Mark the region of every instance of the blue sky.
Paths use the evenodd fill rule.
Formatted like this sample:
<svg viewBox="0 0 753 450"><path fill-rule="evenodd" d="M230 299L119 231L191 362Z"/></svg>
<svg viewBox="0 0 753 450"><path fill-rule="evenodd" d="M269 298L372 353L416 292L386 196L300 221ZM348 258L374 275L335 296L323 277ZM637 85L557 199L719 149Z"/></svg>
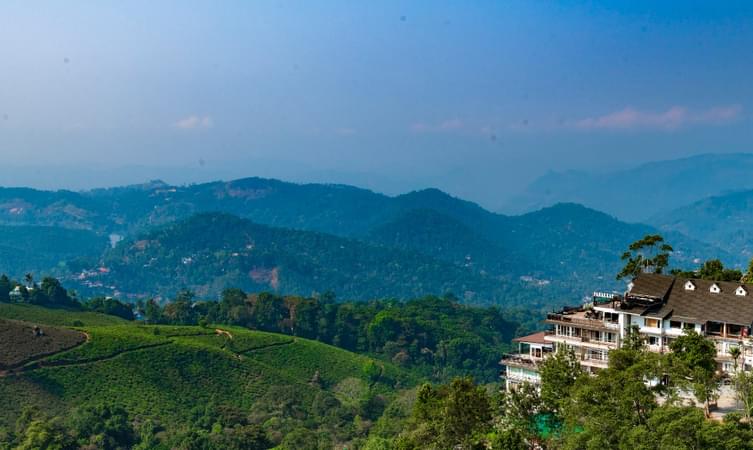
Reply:
<svg viewBox="0 0 753 450"><path fill-rule="evenodd" d="M19 168L0 176L1 184L26 183L46 187L85 187L159 176L178 182L257 175L304 181L347 182L390 193L433 185L493 208L547 170L601 170L700 153L753 151L750 114L753 109L753 6L748 2L643 2L423 1L409 2L299 1L231 1L25 2L0 3L0 153L7 167Z"/></svg>

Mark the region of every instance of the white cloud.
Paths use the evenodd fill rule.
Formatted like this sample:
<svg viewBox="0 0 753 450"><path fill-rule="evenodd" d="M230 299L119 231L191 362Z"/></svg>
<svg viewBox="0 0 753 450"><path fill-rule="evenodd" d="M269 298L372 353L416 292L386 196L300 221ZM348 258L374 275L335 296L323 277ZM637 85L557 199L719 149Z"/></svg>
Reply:
<svg viewBox="0 0 753 450"><path fill-rule="evenodd" d="M174 123L174 127L183 130L206 129L213 127L213 119L209 116L202 116L192 115L187 117L186 117L179 120Z"/></svg>
<svg viewBox="0 0 753 450"><path fill-rule="evenodd" d="M574 121L573 127L582 130L612 130L645 129L673 130L690 125L718 125L728 123L738 119L743 109L739 105L717 106L699 111L693 111L685 107L675 105L664 111L642 111L630 107L600 116L590 117Z"/></svg>

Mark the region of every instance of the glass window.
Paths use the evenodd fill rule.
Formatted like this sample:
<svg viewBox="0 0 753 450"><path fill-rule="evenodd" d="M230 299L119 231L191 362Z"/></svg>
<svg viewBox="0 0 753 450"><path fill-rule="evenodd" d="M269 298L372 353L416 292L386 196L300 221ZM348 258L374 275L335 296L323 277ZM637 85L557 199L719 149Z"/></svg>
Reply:
<svg viewBox="0 0 753 450"><path fill-rule="evenodd" d="M659 326L659 321L658 319L646 318L645 321L645 326L647 327L658 328Z"/></svg>
<svg viewBox="0 0 753 450"><path fill-rule="evenodd" d="M722 333L722 323L716 322L708 322L707 325L708 334L717 335L721 335Z"/></svg>
<svg viewBox="0 0 753 450"><path fill-rule="evenodd" d="M670 328L679 329L682 327L682 323L679 321L675 321L671 320L669 324Z"/></svg>

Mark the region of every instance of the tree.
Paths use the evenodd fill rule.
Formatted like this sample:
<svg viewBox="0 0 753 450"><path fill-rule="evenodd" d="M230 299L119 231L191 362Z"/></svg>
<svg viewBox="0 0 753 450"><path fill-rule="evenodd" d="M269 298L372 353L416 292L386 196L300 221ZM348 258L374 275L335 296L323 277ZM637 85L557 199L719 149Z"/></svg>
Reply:
<svg viewBox="0 0 753 450"><path fill-rule="evenodd" d="M742 279L742 282L747 283L753 283L753 259L751 259L747 270L745 274Z"/></svg>
<svg viewBox="0 0 753 450"><path fill-rule="evenodd" d="M41 283L39 290L46 296L47 302L53 305L60 306L68 305L70 302L67 291L56 278L50 277L44 277Z"/></svg>
<svg viewBox="0 0 753 450"><path fill-rule="evenodd" d="M552 356L548 358L542 363L540 368L541 384L541 403L544 410L557 414L561 411L562 402L568 398L571 389L584 374L576 358L574 351L570 348L559 346L556 353Z"/></svg>
<svg viewBox="0 0 753 450"><path fill-rule="evenodd" d="M736 398L742 406L742 413L745 421L752 430L753 428L753 372L749 372L744 370L735 373L733 386L734 386Z"/></svg>
<svg viewBox="0 0 753 450"><path fill-rule="evenodd" d="M10 300L9 295L10 290L11 292L12 287L10 279L3 273L0 277L0 302L7 302Z"/></svg>
<svg viewBox="0 0 753 450"><path fill-rule="evenodd" d="M34 278L32 273L27 273L24 275L24 279L27 287L34 287Z"/></svg>
<svg viewBox="0 0 753 450"><path fill-rule="evenodd" d="M74 412L70 419L71 427L79 446L94 445L97 449L109 450L117 450L131 448L136 442L137 438L126 411L121 406L101 405L83 408Z"/></svg>
<svg viewBox="0 0 753 450"><path fill-rule="evenodd" d="M719 380L716 374L716 364L715 360L716 352L715 344L693 330L686 330L684 334L673 341L669 348L673 351L670 355L671 367L677 381L691 387L697 400L704 403L707 416L709 413L710 403L715 397L718 390Z"/></svg>
<svg viewBox="0 0 753 450"><path fill-rule="evenodd" d="M741 351L740 346L731 346L728 351L729 355L733 358L734 364L734 371L737 372L738 366L738 361L741 355Z"/></svg>
<svg viewBox="0 0 753 450"><path fill-rule="evenodd" d="M536 424L536 415L540 413L542 408L541 399L535 386L529 383L523 383L510 392L503 392L500 404L500 413L495 424L497 435L493 442L493 448L516 449L526 449L531 448L533 443L538 440L538 432Z"/></svg>
<svg viewBox="0 0 753 450"><path fill-rule="evenodd" d="M396 448L401 449L440 449L457 448L470 449L483 438L484 434L491 431L492 423L491 406L489 396L481 386L477 386L470 378L455 378L450 384L436 388L427 383L420 387L408 427L396 440Z"/></svg>
<svg viewBox="0 0 753 450"><path fill-rule="evenodd" d="M686 278L698 278L706 280L723 281L740 281L743 277L742 271L735 269L728 269L724 268L723 264L718 258L704 262L703 264L697 271L689 271L673 270L671 274Z"/></svg>
<svg viewBox="0 0 753 450"><path fill-rule="evenodd" d="M629 250L624 253L620 258L627 263L616 277L619 280L627 277L634 278L641 273L649 272L656 273L662 273L669 263L669 258L673 248L664 242L664 238L659 235L646 235L644 238L634 242L629 246Z"/></svg>

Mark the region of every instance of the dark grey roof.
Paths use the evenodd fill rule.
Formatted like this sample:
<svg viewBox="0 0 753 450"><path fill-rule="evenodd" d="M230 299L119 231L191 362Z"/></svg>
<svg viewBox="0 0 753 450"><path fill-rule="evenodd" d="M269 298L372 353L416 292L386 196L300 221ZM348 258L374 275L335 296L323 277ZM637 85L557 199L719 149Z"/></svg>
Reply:
<svg viewBox="0 0 753 450"><path fill-rule="evenodd" d="M678 278L674 284L667 303L673 310L673 316L678 316L689 319L693 318L697 322L711 321L724 322L747 326L753 324L753 286L743 286L749 295L739 296L734 293L741 284L734 282L717 282L706 280L690 279L696 286L695 290L686 290L684 285L689 280ZM715 283L721 288L721 293L711 293L710 288Z"/></svg>
<svg viewBox="0 0 753 450"><path fill-rule="evenodd" d="M662 300L666 298L667 294L671 288L675 277L650 273L645 273L640 275L633 280L633 285L629 293L633 297L638 297Z"/></svg>
<svg viewBox="0 0 753 450"><path fill-rule="evenodd" d="M690 279L695 286L695 290L686 290L685 285L688 279L656 274L641 274L635 280L630 295L634 295L635 288L639 287L642 296L651 296L656 299L667 286L666 300L657 311L650 308L643 311L642 315L683 320L690 322L703 323L708 321L723 322L747 326L753 324L753 285L742 285L749 294L744 296L736 296L736 289L742 284L734 282L717 282L708 280ZM710 287L715 283L721 288L721 293L710 293Z"/></svg>

